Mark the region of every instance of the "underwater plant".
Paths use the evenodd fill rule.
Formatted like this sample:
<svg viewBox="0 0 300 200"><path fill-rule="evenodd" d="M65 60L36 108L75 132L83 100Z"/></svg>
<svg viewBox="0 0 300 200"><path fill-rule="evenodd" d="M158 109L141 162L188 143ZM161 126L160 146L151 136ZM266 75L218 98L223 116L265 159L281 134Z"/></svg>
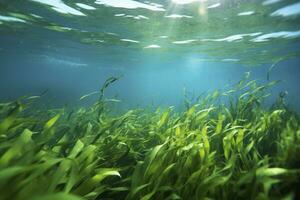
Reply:
<svg viewBox="0 0 300 200"><path fill-rule="evenodd" d="M0 200L77 200L81 199L94 200L114 199L139 200L169 200L248 199L284 199L291 200L300 198L300 121L299 114L291 111L281 100L269 108L263 101L269 96L268 91L277 81L261 84L255 80L251 80L248 73L245 78L225 92L218 91L198 99L193 103L189 100L185 111L179 112L172 107L162 110L151 111L139 109L130 110L125 113L115 115L111 114L109 100L105 99L104 92L107 87L119 79L114 77L108 78L99 92L100 98L94 105L71 111L64 109L50 109L46 112L37 110L32 103L40 97L24 97L14 102L0 103ZM90 96L85 94L81 99Z"/></svg>

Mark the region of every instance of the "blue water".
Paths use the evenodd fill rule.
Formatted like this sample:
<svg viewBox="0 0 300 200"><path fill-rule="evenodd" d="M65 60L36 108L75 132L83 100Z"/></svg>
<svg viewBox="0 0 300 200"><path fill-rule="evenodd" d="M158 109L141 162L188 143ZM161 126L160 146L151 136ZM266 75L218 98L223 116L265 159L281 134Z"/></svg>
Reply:
<svg viewBox="0 0 300 200"><path fill-rule="evenodd" d="M107 90L106 96L121 100L122 107L182 105L184 90L190 98L218 89L225 90L240 80L246 72L251 71L251 78L263 82L267 81L267 74L270 67L275 64L270 76L270 80L283 80L271 91L274 99L280 91L287 91L290 106L299 109L300 55L300 1L278 0L256 1L219 0L149 1L117 0L70 1L54 0L33 0L29 1L0 1L0 101L10 101L24 95L37 95L48 89L45 101L54 106L61 106L67 104L78 105L91 103L97 97L93 96L83 102L78 100L81 96L98 90L105 79L111 76L122 76L120 80Z"/></svg>

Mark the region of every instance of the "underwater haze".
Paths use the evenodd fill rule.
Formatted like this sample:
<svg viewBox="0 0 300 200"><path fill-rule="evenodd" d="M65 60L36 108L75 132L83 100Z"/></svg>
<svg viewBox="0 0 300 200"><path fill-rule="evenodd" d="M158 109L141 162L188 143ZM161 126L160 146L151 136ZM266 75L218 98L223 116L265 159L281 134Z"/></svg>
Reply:
<svg viewBox="0 0 300 200"><path fill-rule="evenodd" d="M300 199L300 67L300 1L295 0L90 0L0 0L0 200L179 200L237 200L241 199L262 200L277 199L292 200Z"/></svg>

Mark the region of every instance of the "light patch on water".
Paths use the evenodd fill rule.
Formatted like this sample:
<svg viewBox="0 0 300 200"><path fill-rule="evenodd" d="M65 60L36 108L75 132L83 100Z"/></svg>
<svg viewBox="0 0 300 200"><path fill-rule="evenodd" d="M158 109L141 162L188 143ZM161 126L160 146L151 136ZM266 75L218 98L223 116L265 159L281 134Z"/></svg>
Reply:
<svg viewBox="0 0 300 200"><path fill-rule="evenodd" d="M217 39L203 39L200 41L210 41L223 42L221 41L232 42L240 41L246 36L250 36L252 37L262 34L261 32L256 32L258 33L254 33L240 34L234 35L223 38Z"/></svg>
<svg viewBox="0 0 300 200"><path fill-rule="evenodd" d="M271 40L269 39L279 38L283 38L290 39L298 37L300 37L300 30L298 31L283 31L271 33L262 35L251 40L251 41L256 42L265 42Z"/></svg>
<svg viewBox="0 0 300 200"><path fill-rule="evenodd" d="M29 14L32 16L36 18L40 18L38 19L44 18L40 16L35 14Z"/></svg>
<svg viewBox="0 0 300 200"><path fill-rule="evenodd" d="M151 5L157 7L161 7L162 9L163 5L156 3L148 3Z"/></svg>
<svg viewBox="0 0 300 200"><path fill-rule="evenodd" d="M117 33L109 32L104 32L109 35L118 36L118 34Z"/></svg>
<svg viewBox="0 0 300 200"><path fill-rule="evenodd" d="M136 16L132 15L127 15L123 17L130 18L134 18Z"/></svg>
<svg viewBox="0 0 300 200"><path fill-rule="evenodd" d="M46 61L47 62L59 65L72 67L75 68L81 67L85 67L88 65L84 63L80 63L64 59L56 58L51 56L45 55L40 55L40 57L44 58Z"/></svg>
<svg viewBox="0 0 300 200"><path fill-rule="evenodd" d="M240 61L240 59L228 58L227 59L223 59L220 61L227 62L236 62Z"/></svg>
<svg viewBox="0 0 300 200"><path fill-rule="evenodd" d="M282 8L272 13L271 12L271 16L280 16L287 17L291 16L298 15L300 14L300 2L293 4Z"/></svg>
<svg viewBox="0 0 300 200"><path fill-rule="evenodd" d="M209 9L210 9L219 7L221 4L222 3L218 3L211 5L206 8Z"/></svg>
<svg viewBox="0 0 300 200"><path fill-rule="evenodd" d="M70 14L80 16L85 16L85 14L65 4L63 1L59 0L30 0L32 1L44 4L51 6L52 9L58 12L65 14Z"/></svg>
<svg viewBox="0 0 300 200"><path fill-rule="evenodd" d="M140 42L135 40L129 39L120 39L120 41L127 42L135 43L139 43Z"/></svg>
<svg viewBox="0 0 300 200"><path fill-rule="evenodd" d="M143 15L139 15L134 18L136 19L149 19L149 18Z"/></svg>
<svg viewBox="0 0 300 200"><path fill-rule="evenodd" d="M163 36L159 36L159 38L166 39L164 38L168 38L168 36L164 35Z"/></svg>
<svg viewBox="0 0 300 200"><path fill-rule="evenodd" d="M66 30L68 31L77 30L69 27L61 27L62 30Z"/></svg>
<svg viewBox="0 0 300 200"><path fill-rule="evenodd" d="M190 55L186 57L185 61L185 65L187 68L188 69L195 72L200 73L201 73L201 71L205 68L205 64L207 61L207 59L198 57L199 56L194 55Z"/></svg>
<svg viewBox="0 0 300 200"><path fill-rule="evenodd" d="M119 17L126 16L126 14L116 14L113 16Z"/></svg>
<svg viewBox="0 0 300 200"><path fill-rule="evenodd" d="M176 4L180 4L185 5L183 4L188 4L198 1L196 0L172 0L172 2Z"/></svg>
<svg viewBox="0 0 300 200"><path fill-rule="evenodd" d="M263 5L268 5L280 2L281 1L283 0L267 0L263 2Z"/></svg>
<svg viewBox="0 0 300 200"><path fill-rule="evenodd" d="M154 44L153 45L149 45L143 48L146 48L144 49L157 48L161 48L161 46Z"/></svg>
<svg viewBox="0 0 300 200"><path fill-rule="evenodd" d="M77 6L84 9L89 10L95 10L96 8L89 5L88 5L81 3L76 3Z"/></svg>
<svg viewBox="0 0 300 200"><path fill-rule="evenodd" d="M175 19L180 18L194 18L192 16L184 15L175 14L171 14L171 15L164 16L167 18L171 18Z"/></svg>
<svg viewBox="0 0 300 200"><path fill-rule="evenodd" d="M142 19L149 19L149 18L143 15L138 15L136 16L132 15L120 14L116 14L113 16L117 17L121 17L128 18L139 19L137 20Z"/></svg>
<svg viewBox="0 0 300 200"><path fill-rule="evenodd" d="M142 8L154 11L165 11L165 9L159 6L159 8L157 5L153 5L147 4L132 0L96 0L95 4L103 5L111 7L116 7L120 8L133 9Z"/></svg>
<svg viewBox="0 0 300 200"><path fill-rule="evenodd" d="M184 40L182 41L177 41L171 42L174 44L188 44L196 41L198 40Z"/></svg>
<svg viewBox="0 0 300 200"><path fill-rule="evenodd" d="M26 21L22 19L16 18L17 17L6 16L0 15L0 21L13 22L17 22L26 23Z"/></svg>
<svg viewBox="0 0 300 200"><path fill-rule="evenodd" d="M255 13L254 11L246 11L244 12L238 13L238 16L246 16L251 15Z"/></svg>
<svg viewBox="0 0 300 200"><path fill-rule="evenodd" d="M62 32L70 31L74 31L85 32L82 30L74 29L69 27L57 26L54 25L50 26L46 26L46 28L50 30Z"/></svg>
<svg viewBox="0 0 300 200"><path fill-rule="evenodd" d="M118 34L117 33L109 32L105 32L107 35L118 36Z"/></svg>

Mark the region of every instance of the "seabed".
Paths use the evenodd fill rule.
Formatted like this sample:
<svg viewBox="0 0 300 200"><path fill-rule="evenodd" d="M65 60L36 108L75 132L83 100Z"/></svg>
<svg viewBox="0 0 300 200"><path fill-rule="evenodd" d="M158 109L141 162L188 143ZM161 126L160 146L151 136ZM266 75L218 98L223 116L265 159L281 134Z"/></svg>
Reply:
<svg viewBox="0 0 300 200"><path fill-rule="evenodd" d="M107 80L99 92L99 100L89 107L81 107L75 110L55 109L41 110L34 108L34 102L39 101L39 96L23 97L14 102L0 104L0 200L77 200L81 199L96 200L120 199L135 200L173 200L178 199L189 200L214 199L218 200L249 199L283 199L287 200L299 198L300 178L300 115L287 107L284 102L284 95L280 95L271 107L263 104L268 97L270 89L277 81L262 85L246 77L235 85L228 91L223 92L217 91L199 99L194 103L185 100L186 108L182 113L173 108L152 110L134 109L122 114L111 114L111 100L105 98L104 90L117 79L112 77ZM88 98L88 94L81 98Z"/></svg>

